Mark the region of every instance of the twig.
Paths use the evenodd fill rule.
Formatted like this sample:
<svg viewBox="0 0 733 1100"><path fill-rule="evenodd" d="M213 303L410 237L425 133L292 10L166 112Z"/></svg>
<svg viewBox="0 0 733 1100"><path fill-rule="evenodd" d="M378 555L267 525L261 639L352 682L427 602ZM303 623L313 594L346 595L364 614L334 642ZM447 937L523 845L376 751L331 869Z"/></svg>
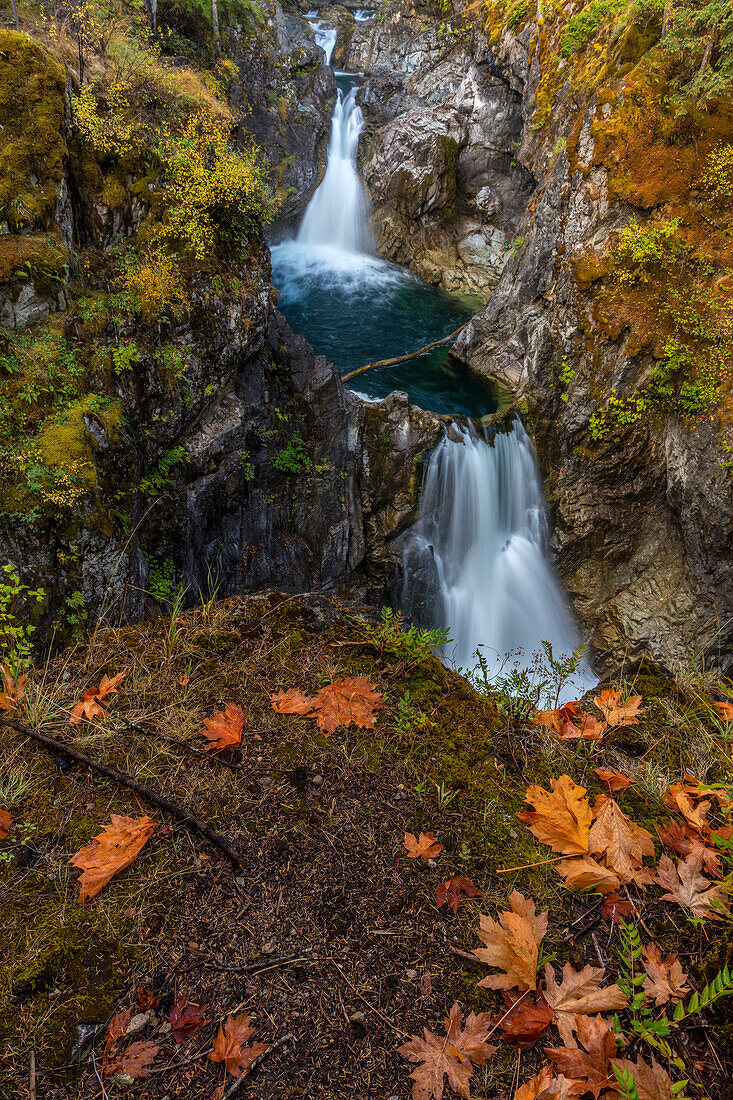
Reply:
<svg viewBox="0 0 733 1100"><path fill-rule="evenodd" d="M479 963L479 961L474 954L465 951L452 945L448 945L448 949L450 953L458 957L471 961L475 963Z"/></svg>
<svg viewBox="0 0 733 1100"><path fill-rule="evenodd" d="M599 960L599 964L602 968L606 968L606 963L600 948L595 932L591 933L591 938L598 960Z"/></svg>
<svg viewBox="0 0 733 1100"><path fill-rule="evenodd" d="M411 353L396 357L381 360L369 363L342 376L342 381L346 382L370 370L380 367L397 365L415 358L439 346L455 339L469 322L466 322L448 336L430 343Z"/></svg>
<svg viewBox="0 0 733 1100"><path fill-rule="evenodd" d="M409 1038L409 1034L397 1027L390 1019L385 1016L377 1009L372 1006L356 989L349 979L345 974L337 962L335 965L340 974L355 994L370 1011L374 1013L399 1035Z"/></svg>
<svg viewBox="0 0 733 1100"><path fill-rule="evenodd" d="M219 764L237 771L245 770L242 765L223 759L216 753L212 753L200 750L185 741L178 739L149 728L139 723L115 714L112 718L127 728L150 737L155 737L178 748L183 749L199 759ZM99 699L94 700L104 706Z"/></svg>
<svg viewBox="0 0 733 1100"><path fill-rule="evenodd" d="M103 1100L107 1100L107 1095L104 1084L97 1068L96 1062L93 1049L91 1052L92 1062L95 1074L99 1083L102 1095Z"/></svg>
<svg viewBox="0 0 733 1100"><path fill-rule="evenodd" d="M36 1100L36 1065L35 1050L31 1048L29 1059L29 1100Z"/></svg>
<svg viewBox="0 0 733 1100"><path fill-rule="evenodd" d="M294 1035L288 1034L273 1043L252 1062L249 1068L248 1074L271 1054L289 1042L294 1042ZM224 1100L236 1094L248 1075L246 1074L237 1079L234 1083L224 1095Z"/></svg>
<svg viewBox="0 0 733 1100"><path fill-rule="evenodd" d="M85 765L115 781L172 814L191 828L200 833L216 846L239 868L246 862L244 855L228 843L226 839L205 822L162 795L139 783L130 776L93 759L74 748L56 740L15 720L0 717L0 725L14 730L41 743L45 747Z"/></svg>
<svg viewBox="0 0 733 1100"><path fill-rule="evenodd" d="M262 960L258 962L241 966L233 966L211 962L202 962L199 966L223 972L246 973L271 969L291 962L312 961L316 961L307 956L299 955L298 953L267 960Z"/></svg>

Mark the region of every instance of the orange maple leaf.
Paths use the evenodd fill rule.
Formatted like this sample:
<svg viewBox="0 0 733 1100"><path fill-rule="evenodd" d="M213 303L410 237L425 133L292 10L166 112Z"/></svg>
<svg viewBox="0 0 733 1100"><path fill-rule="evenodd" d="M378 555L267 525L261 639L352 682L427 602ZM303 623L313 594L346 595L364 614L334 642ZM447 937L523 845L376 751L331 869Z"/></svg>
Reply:
<svg viewBox="0 0 733 1100"><path fill-rule="evenodd" d="M541 1096L549 1098L551 1094L547 1091L555 1080L552 1065L546 1065L538 1074L519 1087L514 1093L513 1100L537 1100ZM554 1094L552 1094L553 1100L555 1100Z"/></svg>
<svg viewBox="0 0 733 1100"><path fill-rule="evenodd" d="M25 693L25 686L28 674L20 674L16 681L9 666L2 664L0 667L0 674L2 675L3 689L0 693L0 710L9 711L20 701Z"/></svg>
<svg viewBox="0 0 733 1100"><path fill-rule="evenodd" d="M709 847L696 831L686 821L681 825L673 819L666 827L657 827L657 832L664 847L683 857L687 857L693 854L702 853L701 869L712 878L721 878L723 871L722 863L716 850Z"/></svg>
<svg viewBox="0 0 733 1100"><path fill-rule="evenodd" d="M549 1027L553 1020L553 1012L540 993L534 1002L528 993L519 994L513 991L503 990L502 995L509 1012L500 1017L499 1026L503 1039L521 1049L525 1049L534 1044Z"/></svg>
<svg viewBox="0 0 733 1100"><path fill-rule="evenodd" d="M104 705L111 694L116 693L118 686L126 676L126 671L111 678L104 674L98 687L86 690L82 699L72 709L69 720L72 725L80 724L83 719L92 720L96 717L104 717L108 708Z"/></svg>
<svg viewBox="0 0 733 1100"><path fill-rule="evenodd" d="M733 703L726 701L715 701L715 705L719 712L720 717L726 722L729 723L733 722Z"/></svg>
<svg viewBox="0 0 733 1100"><path fill-rule="evenodd" d="M554 730L561 737L564 725L568 723L572 724L574 718L580 711L581 705L579 701L570 701L559 708L548 710L537 710L531 720L532 724L540 725Z"/></svg>
<svg viewBox="0 0 733 1100"><path fill-rule="evenodd" d="M654 1000L655 1005L662 1006L671 1000L678 1002L690 989L688 975L683 969L677 956L673 954L663 957L660 945L654 941L650 941L642 950L647 977L643 984L644 993L649 1000Z"/></svg>
<svg viewBox="0 0 733 1100"><path fill-rule="evenodd" d="M570 1090L571 1094L580 1095L590 1092L596 1097L607 1088L615 1090L617 1084L612 1067L612 1060L616 1054L616 1045L614 1033L601 1016L577 1015L576 1020L578 1038L584 1049L580 1049L576 1046L568 1046L557 1048L545 1048L545 1052L558 1067L563 1075L571 1081L578 1083L578 1088Z"/></svg>
<svg viewBox="0 0 733 1100"><path fill-rule="evenodd" d="M479 896L480 892L468 877L458 875L450 878L436 889L436 907L440 908L447 902L456 915L460 904L462 890L469 897Z"/></svg>
<svg viewBox="0 0 733 1100"><path fill-rule="evenodd" d="M376 723L375 711L384 706L384 697L366 677L351 678L335 680L320 690L315 696L309 697L297 688L271 696L273 709L280 713L288 713L317 718L317 726L328 736L340 725L348 726L352 722L359 727L373 729Z"/></svg>
<svg viewBox="0 0 733 1100"><path fill-rule="evenodd" d="M413 834L405 832L403 844L408 854L408 858L420 858L425 861L438 855L443 849L443 845L439 844L435 839L434 833L430 832L426 833L421 832L418 839Z"/></svg>
<svg viewBox="0 0 733 1100"><path fill-rule="evenodd" d="M624 703L619 704L621 693L618 689L607 688L598 696L594 697L594 702L601 711L606 722L609 727L634 725L639 724L638 715L642 699L640 695L629 696Z"/></svg>
<svg viewBox="0 0 733 1100"><path fill-rule="evenodd" d="M586 1017L587 1013L617 1010L626 1006L627 997L616 983L606 987L600 987L606 968L587 966L576 972L569 962L563 966L562 980L558 986L555 980L555 971L551 964L546 964L544 998L553 1010L555 1023L563 1041L569 1047L574 1046L573 1032L577 1026L577 1020Z"/></svg>
<svg viewBox="0 0 733 1100"><path fill-rule="evenodd" d="M702 854L698 852L684 860L680 860L676 869L670 857L663 853L660 858L655 883L667 891L660 900L673 902L691 911L695 916L705 919L719 921L723 919L723 910L729 909L729 902L722 886L712 884L701 872Z"/></svg>
<svg viewBox="0 0 733 1100"><path fill-rule="evenodd" d="M614 799L600 795L593 809L595 819L589 833L589 851L604 858L607 866L625 883L633 882L642 887L653 882L651 871L643 866L643 857L655 855L654 843L650 833L632 821L620 808Z"/></svg>
<svg viewBox="0 0 733 1100"><path fill-rule="evenodd" d="M242 735L247 719L247 712L235 704L226 704L224 710L204 719L204 728L199 731L202 736L208 739L209 743L206 747L207 751L218 752L226 748L241 744Z"/></svg>
<svg viewBox="0 0 733 1100"><path fill-rule="evenodd" d="M210 1060L218 1063L223 1062L227 1071L237 1079L246 1074L254 1061L268 1048L265 1044L257 1042L247 1045L250 1038L254 1033L254 1028L250 1024L249 1013L236 1016L229 1016L224 1025L220 1025L219 1030L213 1042L213 1048L209 1056Z"/></svg>
<svg viewBox="0 0 733 1100"><path fill-rule="evenodd" d="M477 1015L471 1012L466 1019L465 1028L461 1029L462 1012L458 1004L454 1003L445 1022L445 1037L441 1037L424 1028L424 1039L414 1035L411 1040L398 1048L400 1055L419 1066L409 1075L413 1080L413 1100L441 1100L444 1092L444 1078L447 1077L451 1088L464 1098L470 1098L470 1078L473 1073L472 1063L483 1067L497 1048L486 1042L491 1024L491 1013L483 1012Z"/></svg>
<svg viewBox="0 0 733 1100"><path fill-rule="evenodd" d="M554 866L554 870L564 878L571 889L578 890L592 889L601 894L607 894L617 890L621 883L617 874L609 868L604 866L589 856L579 856L557 862Z"/></svg>
<svg viewBox="0 0 733 1100"><path fill-rule="evenodd" d="M161 1049L160 1045L151 1041L135 1041L124 1049L109 1056L104 1068L105 1075L112 1076L119 1074L124 1074L134 1080L146 1076L150 1073L150 1066Z"/></svg>
<svg viewBox="0 0 733 1100"><path fill-rule="evenodd" d="M636 784L636 780L630 778L622 773L611 769L601 768L593 768L594 771L601 781L607 785L611 793L617 793L623 790L632 784Z"/></svg>
<svg viewBox="0 0 733 1100"><path fill-rule="evenodd" d="M7 810L0 808L0 839L5 839L8 835L13 822L13 817Z"/></svg>
<svg viewBox="0 0 733 1100"><path fill-rule="evenodd" d="M498 922L484 914L480 914L478 936L486 946L472 952L482 962L502 970L503 974L487 976L478 983L479 987L495 989L505 989L516 988L521 991L535 989L540 944L547 930L548 911L537 915L534 901L514 890L509 897L510 911L500 912Z"/></svg>
<svg viewBox="0 0 733 1100"><path fill-rule="evenodd" d="M137 856L156 827L155 823L147 816L136 819L110 813L111 824L72 857L69 863L83 871L79 880L80 892L79 901L84 902L97 895L113 876L130 865Z"/></svg>
<svg viewBox="0 0 733 1100"><path fill-rule="evenodd" d="M536 785L529 785L524 800L535 807L535 811L526 811L517 815L537 838L560 853L568 855L582 855L588 852L588 840L592 814L586 796L586 789L574 783L569 776L563 775L558 779L551 779L551 793Z"/></svg>

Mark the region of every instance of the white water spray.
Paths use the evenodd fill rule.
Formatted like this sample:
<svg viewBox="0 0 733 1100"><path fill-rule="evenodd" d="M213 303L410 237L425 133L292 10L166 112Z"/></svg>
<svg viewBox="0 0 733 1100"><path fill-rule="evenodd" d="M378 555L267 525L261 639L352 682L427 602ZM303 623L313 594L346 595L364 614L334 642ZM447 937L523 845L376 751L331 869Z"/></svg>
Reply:
<svg viewBox="0 0 733 1100"><path fill-rule="evenodd" d="M454 426L453 438L446 436L431 456L425 476L418 521L408 536L403 555L402 607L421 625L447 627L452 640L443 656L448 662L469 671L475 666L477 649L487 662L489 678L497 676L508 663L526 668L543 641L551 642L555 656L571 654L580 641L573 617L551 563L542 489L531 442L518 419L511 433L497 433L490 444L470 430ZM573 690L597 682L585 663L576 674Z"/></svg>
<svg viewBox="0 0 733 1100"><path fill-rule="evenodd" d="M332 119L332 126L328 149L326 173L306 210L296 238L297 245L325 246L353 253L369 253L372 247L364 191L358 174L356 161L359 137L364 127L363 113L356 102L357 88L353 87L345 97L339 89Z"/></svg>
<svg viewBox="0 0 733 1100"><path fill-rule="evenodd" d="M316 45L323 49L326 56L326 65L330 65L333 51L337 38L337 29L334 25L319 19L317 11L307 13L306 17L313 31Z"/></svg>

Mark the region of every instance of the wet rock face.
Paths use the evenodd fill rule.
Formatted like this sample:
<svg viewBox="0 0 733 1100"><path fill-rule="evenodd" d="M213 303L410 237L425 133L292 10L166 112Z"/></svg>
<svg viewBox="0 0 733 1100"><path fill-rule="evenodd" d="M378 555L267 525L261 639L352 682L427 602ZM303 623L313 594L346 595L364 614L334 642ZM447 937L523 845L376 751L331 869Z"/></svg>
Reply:
<svg viewBox="0 0 733 1100"><path fill-rule="evenodd" d="M542 133L531 127L531 99L541 74L527 68L527 44L534 31L530 25L518 37L505 32L495 56L504 81L521 95L524 122L514 156L538 181L538 197L518 227L515 245L489 302L462 333L453 350L473 371L501 382L523 400L536 445L552 515L557 566L602 668L645 651L668 663L689 663L691 654L719 655L728 669L733 639L733 590L730 582L733 533L733 497L716 417L693 428L665 417L617 430L601 443L589 429L600 391L642 384L655 363L651 356L638 353L624 331L615 339L589 328L589 304L573 276L572 262L590 251L601 252L614 233L629 223L631 210L609 196L607 169L594 161L592 126L597 113L609 109L592 102L582 119L560 98L550 127ZM577 165L571 167L561 139L574 123L578 133ZM487 183L490 203L498 185Z"/></svg>

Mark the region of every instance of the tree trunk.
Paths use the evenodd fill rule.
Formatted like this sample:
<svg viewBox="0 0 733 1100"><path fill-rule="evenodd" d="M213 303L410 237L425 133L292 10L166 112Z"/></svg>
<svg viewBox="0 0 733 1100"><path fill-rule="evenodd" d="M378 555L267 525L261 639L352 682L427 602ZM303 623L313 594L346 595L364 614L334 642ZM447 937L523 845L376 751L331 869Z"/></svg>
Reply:
<svg viewBox="0 0 733 1100"><path fill-rule="evenodd" d="M11 0L12 8L16 30L19 30L19 19L17 9L16 0Z"/></svg>
<svg viewBox="0 0 733 1100"><path fill-rule="evenodd" d="M149 19L152 37L155 37L157 30L157 0L144 0Z"/></svg>
<svg viewBox="0 0 733 1100"><path fill-rule="evenodd" d="M218 0L212 0L212 21L214 41L214 47L216 54L220 54L220 35L218 9Z"/></svg>

